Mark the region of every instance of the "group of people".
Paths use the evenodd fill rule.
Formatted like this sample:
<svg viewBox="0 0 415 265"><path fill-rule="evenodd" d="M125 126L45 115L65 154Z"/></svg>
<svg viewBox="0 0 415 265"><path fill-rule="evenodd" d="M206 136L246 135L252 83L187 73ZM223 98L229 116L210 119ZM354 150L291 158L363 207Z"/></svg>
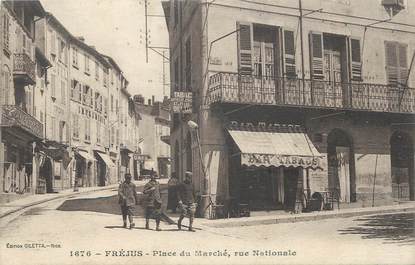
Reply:
<svg viewBox="0 0 415 265"><path fill-rule="evenodd" d="M192 183L192 173L187 171L183 182L179 182L174 175L169 183L169 208L176 212L176 206L180 212L180 216L177 223L178 229L181 230L182 226L182 222L185 217L189 217L189 223L188 230L194 233L193 222L196 209L194 190ZM144 198L143 205L145 208L145 220L146 218L145 228L150 229L149 225L150 219L155 219L156 223L156 231L161 231L160 222L164 214L162 211L162 200L160 192L160 186L155 174L152 174L148 183L146 183L143 190ZM118 192L123 222L123 227L127 229L127 217L130 224L130 229L134 228L135 226L133 219L133 212L132 212L134 205L139 204L139 200L135 185L131 180L132 178L130 174L126 174L124 182L120 184ZM174 208L171 208L173 204Z"/></svg>

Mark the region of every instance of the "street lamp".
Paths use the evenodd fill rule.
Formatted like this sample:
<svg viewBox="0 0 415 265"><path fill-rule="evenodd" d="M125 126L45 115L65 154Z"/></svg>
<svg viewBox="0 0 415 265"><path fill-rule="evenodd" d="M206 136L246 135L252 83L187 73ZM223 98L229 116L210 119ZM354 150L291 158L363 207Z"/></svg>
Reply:
<svg viewBox="0 0 415 265"><path fill-rule="evenodd" d="M206 193L200 196L202 197L206 197L210 200L206 207L203 207L204 211L208 208L209 208L209 218L211 217L210 208L212 202L210 188L210 176L207 175L205 169L204 160L202 155L200 139L199 134L199 125L195 122L191 120L187 122L187 124L190 129L191 130L195 132L199 151L199 155L204 179L204 193ZM206 188L207 185L207 190Z"/></svg>

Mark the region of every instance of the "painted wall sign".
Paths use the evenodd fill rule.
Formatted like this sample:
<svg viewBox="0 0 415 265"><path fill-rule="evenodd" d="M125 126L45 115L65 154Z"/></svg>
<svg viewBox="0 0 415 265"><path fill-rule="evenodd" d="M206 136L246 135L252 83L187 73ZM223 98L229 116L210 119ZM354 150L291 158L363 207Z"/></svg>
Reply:
<svg viewBox="0 0 415 265"><path fill-rule="evenodd" d="M192 113L192 98L193 100L192 92L174 92L174 96L172 99L173 112L176 113Z"/></svg>
<svg viewBox="0 0 415 265"><path fill-rule="evenodd" d="M321 168L321 158L319 157L306 156L286 155L262 154L246 154L242 153L241 156L241 164L249 166L267 166L265 167L272 166L278 167L280 166L291 167L314 168L312 169Z"/></svg>

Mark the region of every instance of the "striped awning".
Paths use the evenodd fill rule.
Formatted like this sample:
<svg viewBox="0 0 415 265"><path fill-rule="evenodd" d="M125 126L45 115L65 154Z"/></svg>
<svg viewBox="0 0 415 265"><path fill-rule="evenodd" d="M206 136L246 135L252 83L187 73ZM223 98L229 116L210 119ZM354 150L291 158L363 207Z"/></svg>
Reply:
<svg viewBox="0 0 415 265"><path fill-rule="evenodd" d="M305 133L300 126L288 125L278 125L258 130L258 128L231 128L227 130L240 150L241 160L241 165L252 166L263 166L267 167L272 166L278 167L282 166L287 167L320 168L322 156L315 147L309 138Z"/></svg>

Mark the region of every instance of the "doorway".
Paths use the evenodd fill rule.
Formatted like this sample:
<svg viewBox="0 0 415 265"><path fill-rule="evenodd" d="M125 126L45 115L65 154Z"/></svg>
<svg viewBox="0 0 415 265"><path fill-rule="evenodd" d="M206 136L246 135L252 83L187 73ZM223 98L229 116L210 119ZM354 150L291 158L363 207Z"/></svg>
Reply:
<svg viewBox="0 0 415 265"><path fill-rule="evenodd" d="M412 138L408 134L398 131L393 133L390 140L391 164L392 190L392 197L396 200L402 201L415 200L414 189L414 166L413 159L414 155Z"/></svg>
<svg viewBox="0 0 415 265"><path fill-rule="evenodd" d="M46 184L46 192L49 193L53 193L53 179L52 168L52 164L49 158L45 158L45 160L39 171L40 175L40 177L44 179Z"/></svg>
<svg viewBox="0 0 415 265"><path fill-rule="evenodd" d="M284 168L284 206L285 210L292 211L294 211L296 207L297 198L298 196L298 192L300 192L303 190L299 189L299 169L297 168Z"/></svg>
<svg viewBox="0 0 415 265"><path fill-rule="evenodd" d="M338 129L335 129L329 133L327 142L328 142L327 152L328 166L328 182L329 190L334 193L340 202L350 203L356 201L356 191L354 165L354 155L352 141L350 137L344 132Z"/></svg>

